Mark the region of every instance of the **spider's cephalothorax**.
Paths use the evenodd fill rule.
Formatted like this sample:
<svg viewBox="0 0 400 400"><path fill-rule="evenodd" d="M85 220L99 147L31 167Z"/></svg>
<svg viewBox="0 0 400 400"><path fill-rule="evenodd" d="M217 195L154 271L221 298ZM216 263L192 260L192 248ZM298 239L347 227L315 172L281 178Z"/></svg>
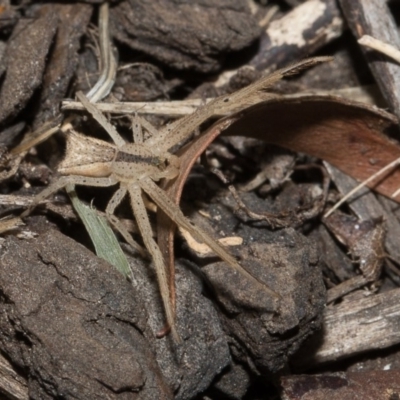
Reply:
<svg viewBox="0 0 400 400"><path fill-rule="evenodd" d="M163 157L156 155L144 144L126 144L118 150L112 163L112 171L116 178L122 182L130 182L135 179L139 180L145 177L150 177L152 180L157 181L163 178L171 179L177 176L179 172L178 165L178 158L168 153ZM133 169L135 176L132 175Z"/></svg>

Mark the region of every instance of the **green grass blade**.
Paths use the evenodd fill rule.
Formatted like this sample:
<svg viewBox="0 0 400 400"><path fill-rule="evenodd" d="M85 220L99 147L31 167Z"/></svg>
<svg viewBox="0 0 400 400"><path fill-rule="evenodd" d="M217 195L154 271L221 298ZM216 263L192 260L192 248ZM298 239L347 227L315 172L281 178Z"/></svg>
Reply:
<svg viewBox="0 0 400 400"><path fill-rule="evenodd" d="M107 261L118 269L125 277L129 277L131 272L127 259L120 246L118 241L109 225L107 220L103 217L94 209L81 202L77 196L73 185L68 185L66 189L71 199L73 206L83 223L94 245L97 256Z"/></svg>

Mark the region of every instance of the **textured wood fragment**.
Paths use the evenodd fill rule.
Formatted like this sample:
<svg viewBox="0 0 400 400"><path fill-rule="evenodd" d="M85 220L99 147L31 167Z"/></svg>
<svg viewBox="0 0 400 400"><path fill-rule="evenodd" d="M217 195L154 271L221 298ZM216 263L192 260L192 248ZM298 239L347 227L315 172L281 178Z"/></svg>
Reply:
<svg viewBox="0 0 400 400"><path fill-rule="evenodd" d="M14 368L8 360L4 356L0 354L0 393L8 399L17 400L28 400L29 398L27 384L26 379L16 372Z"/></svg>
<svg viewBox="0 0 400 400"><path fill-rule="evenodd" d="M394 18L390 11L386 1L378 0L360 1L362 0L340 0L343 12L348 24L352 31L354 36L359 39L364 35L369 35L384 42L388 43L400 49L400 37L396 23ZM387 57L367 48L362 47L362 50L367 58L368 64L381 90L393 113L400 117L400 70L399 66Z"/></svg>
<svg viewBox="0 0 400 400"><path fill-rule="evenodd" d="M16 26L10 39L5 54L6 60L5 64L6 74L0 92L0 122L2 123L7 118L13 118L23 109L35 91L42 82L42 78L46 65L46 58L57 29L58 17L54 10L55 6L51 4L42 5L35 18L24 19L20 19Z"/></svg>
<svg viewBox="0 0 400 400"><path fill-rule="evenodd" d="M327 399L332 400L394 400L399 398L400 392L400 371L379 371L347 372L328 373L316 375L301 375L285 376L281 378L281 383L283 390L282 396L283 400L323 400Z"/></svg>
<svg viewBox="0 0 400 400"><path fill-rule="evenodd" d="M330 362L349 357L371 350L382 349L400 343L400 289L395 289L390 291L368 297L345 301L337 305L326 308L323 318L323 323L321 331L308 340L296 355L292 361L297 368L307 368L321 363Z"/></svg>

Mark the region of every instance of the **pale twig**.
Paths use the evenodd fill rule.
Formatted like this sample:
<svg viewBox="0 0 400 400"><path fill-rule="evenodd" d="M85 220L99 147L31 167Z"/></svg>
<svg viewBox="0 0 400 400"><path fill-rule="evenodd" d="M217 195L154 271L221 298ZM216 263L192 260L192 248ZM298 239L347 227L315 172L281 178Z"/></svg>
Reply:
<svg viewBox="0 0 400 400"><path fill-rule="evenodd" d="M367 179L362 182L348 193L329 210L324 216L324 219L328 217L337 209L348 199L357 192L361 189L365 187L371 182L383 175L384 173L389 171L397 167L400 163L400 158L398 158L393 161L372 175ZM398 190L390 197L396 197L400 191Z"/></svg>
<svg viewBox="0 0 400 400"><path fill-rule="evenodd" d="M396 198L400 193L400 188L396 190L391 196L391 198ZM400 165L400 162L399 163Z"/></svg>
<svg viewBox="0 0 400 400"><path fill-rule="evenodd" d="M99 17L99 32L100 46L101 68L101 73L97 82L86 95L89 100L94 103L106 97L110 92L114 84L117 70L117 63L114 56L111 44L109 29L109 7L107 1L100 6Z"/></svg>
<svg viewBox="0 0 400 400"><path fill-rule="evenodd" d="M144 115L149 114L172 117L172 118L185 116L194 112L201 106L210 102L213 98L209 98L205 100L199 99L191 99L179 101L141 102L128 102L106 103L97 103L96 106L98 110L104 113L117 114L135 114L135 113ZM64 100L62 103L62 110L86 110L80 101Z"/></svg>
<svg viewBox="0 0 400 400"><path fill-rule="evenodd" d="M373 37L368 35L363 35L358 41L358 43L366 47L370 48L379 52L386 55L394 60L399 63L400 63L400 52L398 49L391 45L384 42Z"/></svg>
<svg viewBox="0 0 400 400"><path fill-rule="evenodd" d="M12 206L25 207L29 206L33 203L33 199L31 196L27 196L8 194L9 195L0 194L0 204L4 206ZM47 200L42 201L47 203Z"/></svg>
<svg viewBox="0 0 400 400"><path fill-rule="evenodd" d="M28 139L25 140L20 144L13 148L10 152L11 156L16 156L26 152L33 147L41 143L58 131L60 128L60 123L57 124L57 119L48 122L43 126L38 129L37 131L30 133ZM48 127L55 124L56 122L56 125L49 128Z"/></svg>

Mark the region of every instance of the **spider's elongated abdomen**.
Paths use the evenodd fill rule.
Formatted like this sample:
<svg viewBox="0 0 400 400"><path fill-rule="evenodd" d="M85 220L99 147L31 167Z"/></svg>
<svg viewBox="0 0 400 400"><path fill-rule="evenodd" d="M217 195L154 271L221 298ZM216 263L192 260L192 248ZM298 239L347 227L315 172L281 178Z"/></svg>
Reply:
<svg viewBox="0 0 400 400"><path fill-rule="evenodd" d="M76 175L94 177L108 177L111 173L111 164L117 151L117 147L114 145L98 139L83 135L71 129L67 133L66 150L66 154L63 161L60 164L58 170L62 175Z"/></svg>

